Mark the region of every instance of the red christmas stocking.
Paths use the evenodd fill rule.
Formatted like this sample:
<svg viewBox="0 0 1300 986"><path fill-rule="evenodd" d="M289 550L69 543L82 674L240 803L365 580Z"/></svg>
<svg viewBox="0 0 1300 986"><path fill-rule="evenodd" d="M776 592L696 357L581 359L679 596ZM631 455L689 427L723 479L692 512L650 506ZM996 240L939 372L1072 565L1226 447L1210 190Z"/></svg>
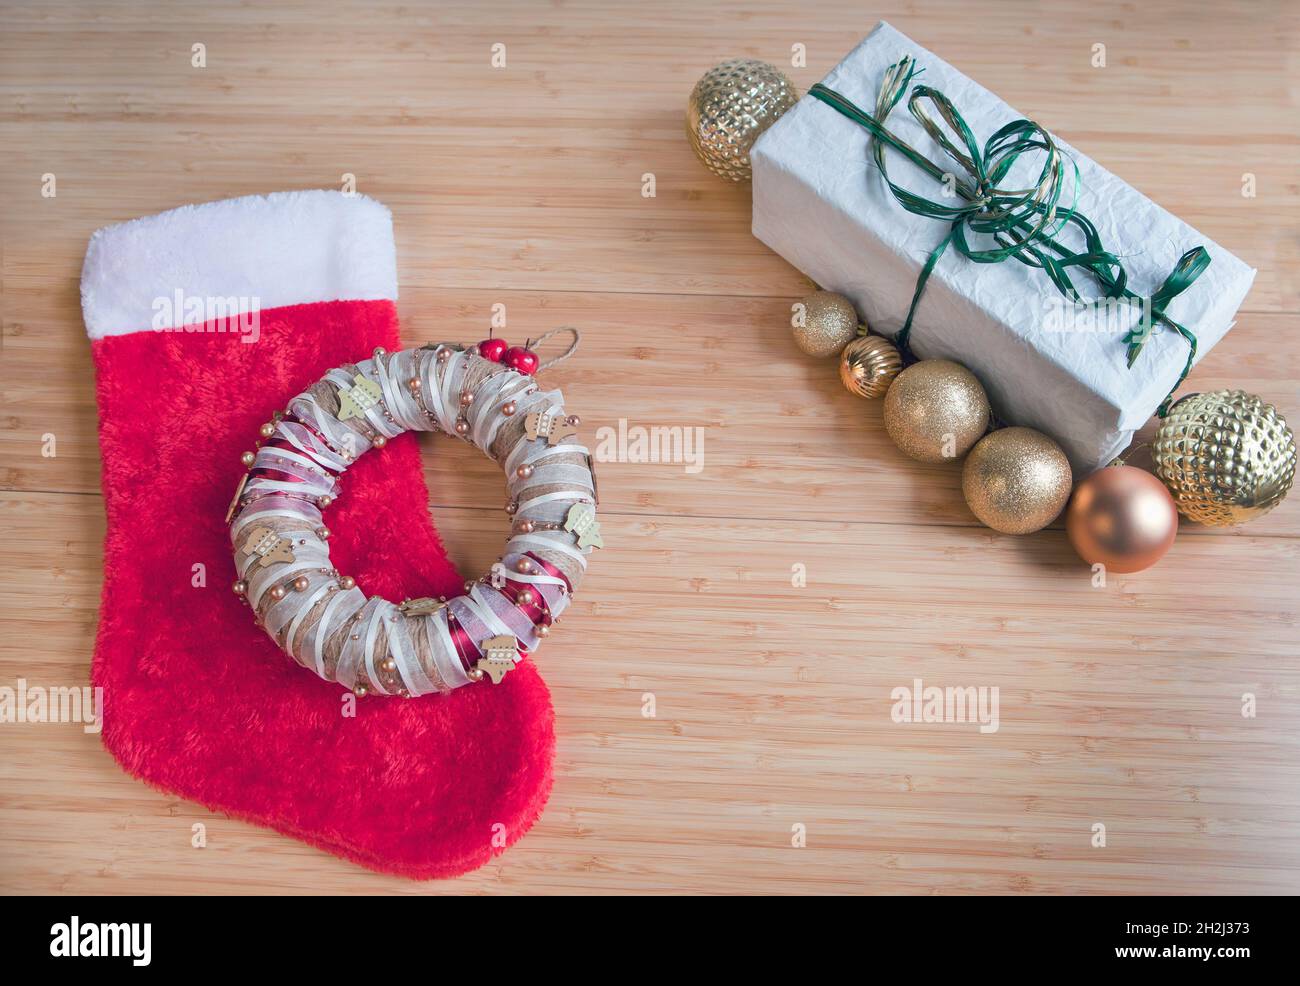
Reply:
<svg viewBox="0 0 1300 986"><path fill-rule="evenodd" d="M239 459L271 414L333 367L367 357L376 346L399 349L395 256L389 210L375 201L322 190L243 198L183 208L101 230L90 241L82 277L83 310L96 368L106 514L105 580L92 680L105 691L104 743L128 772L168 792L299 838L371 868L421 878L455 875L479 866L521 836L541 812L550 788L555 735L549 694L530 661L497 684L412 700L362 699L346 717L343 690L296 665L260 630L230 588L234 571L224 514L243 469ZM332 508L331 558L370 592L392 599L459 594L462 580L446 557L429 517L415 437L407 433L348 469L348 495Z"/></svg>

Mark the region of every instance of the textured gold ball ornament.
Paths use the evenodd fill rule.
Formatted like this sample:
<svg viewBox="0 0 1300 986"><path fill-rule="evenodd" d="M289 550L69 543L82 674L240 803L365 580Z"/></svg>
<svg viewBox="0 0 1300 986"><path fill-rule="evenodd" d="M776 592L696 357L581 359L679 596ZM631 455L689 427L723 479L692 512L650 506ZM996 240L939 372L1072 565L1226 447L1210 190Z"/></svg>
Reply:
<svg viewBox="0 0 1300 986"><path fill-rule="evenodd" d="M736 182L749 180L752 175L749 152L757 138L783 113L798 101L798 91L786 75L768 63L750 59L734 59L722 63L709 70L696 84L688 102L686 126L693 147L700 160L719 177Z"/></svg>
<svg viewBox="0 0 1300 986"><path fill-rule="evenodd" d="M899 449L912 458L926 462L941 462L954 460L966 454L987 430L990 414L990 406L983 387L970 371L956 362L935 359L917 362L897 375L886 391L883 412L886 430Z"/></svg>
<svg viewBox="0 0 1300 986"><path fill-rule="evenodd" d="M799 309L795 313L793 332L796 343L807 355L822 358L838 354L858 335L858 318L852 303L841 295L827 291L819 291L799 301Z"/></svg>
<svg viewBox="0 0 1300 986"><path fill-rule="evenodd" d="M1005 534L1028 534L1043 528L1058 516L1070 497L1072 481L1071 468L1067 458L1056 442L1040 432L1025 427L1008 427L992 432L979 441L970 452L963 466L962 487L967 504L978 519L988 527Z"/></svg>
<svg viewBox="0 0 1300 986"><path fill-rule="evenodd" d="M1173 496L1178 510L1188 518L1209 526L1225 526L1243 523L1267 513L1285 498L1293 483L1297 457L1294 436L1281 414L1256 396L1240 391L1222 390L1192 395L1175 403L1153 439L1153 454L1158 475Z"/></svg>
<svg viewBox="0 0 1300 986"><path fill-rule="evenodd" d="M884 337L867 335L851 340L841 353L839 365L840 378L847 390L865 398L877 398L883 396L902 369L902 359L896 347Z"/></svg>

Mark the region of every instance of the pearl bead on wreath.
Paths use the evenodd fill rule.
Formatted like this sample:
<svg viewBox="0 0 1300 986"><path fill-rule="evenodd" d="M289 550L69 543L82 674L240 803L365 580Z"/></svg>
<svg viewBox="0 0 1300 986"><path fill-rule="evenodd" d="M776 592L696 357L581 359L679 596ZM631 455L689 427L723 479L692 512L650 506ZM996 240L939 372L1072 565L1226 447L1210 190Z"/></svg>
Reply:
<svg viewBox="0 0 1300 986"><path fill-rule="evenodd" d="M356 583L355 578L351 576L342 576L339 581L339 585L345 590L350 590L356 587Z"/></svg>

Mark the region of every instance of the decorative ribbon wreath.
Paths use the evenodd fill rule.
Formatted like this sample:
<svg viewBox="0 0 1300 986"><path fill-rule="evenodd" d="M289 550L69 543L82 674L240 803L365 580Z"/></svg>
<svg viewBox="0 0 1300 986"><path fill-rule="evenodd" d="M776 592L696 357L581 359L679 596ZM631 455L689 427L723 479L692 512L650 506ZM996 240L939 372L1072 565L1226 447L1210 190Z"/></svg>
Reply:
<svg viewBox="0 0 1300 986"><path fill-rule="evenodd" d="M245 473L227 514L238 577L232 588L253 608L257 622L297 663L362 695L373 693L411 697L450 689L487 678L496 684L547 635L582 578L591 550L602 545L596 515L597 492L590 454L577 438L578 417L565 414L561 392L540 390L533 376L445 342L393 353L377 348L371 359L333 369L262 427L258 451L244 453ZM512 528L504 554L486 577L465 584L464 596L409 599L398 605L366 593L331 565L322 513L342 493L338 478L359 455L409 430L446 432L471 442L505 468ZM546 366L570 356L579 343L577 330L556 329L573 333L571 348Z"/></svg>

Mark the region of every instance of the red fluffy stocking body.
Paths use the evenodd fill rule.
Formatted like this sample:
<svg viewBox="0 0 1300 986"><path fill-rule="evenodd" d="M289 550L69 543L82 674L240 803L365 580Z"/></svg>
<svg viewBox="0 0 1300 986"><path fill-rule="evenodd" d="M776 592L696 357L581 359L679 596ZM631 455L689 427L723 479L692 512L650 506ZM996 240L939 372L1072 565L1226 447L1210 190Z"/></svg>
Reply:
<svg viewBox="0 0 1300 986"><path fill-rule="evenodd" d="M414 700L366 698L345 716L345 691L296 665L270 641L229 587L234 574L224 513L243 469L239 461L271 414L333 367L367 357L376 346L399 349L391 217L382 205L364 198L314 190L232 200L187 208L101 230L91 240L82 280L83 307L96 368L106 513L105 580L92 680L105 691L104 743L128 772L168 792L299 838L371 868L422 878L456 875L480 865L521 836L541 812L550 788L554 747L553 714L545 685L527 660L499 685L475 685ZM415 436L405 435L359 460L347 473L347 494L330 511L332 560L371 592L392 599L459 594L462 580L445 555L429 517Z"/></svg>

